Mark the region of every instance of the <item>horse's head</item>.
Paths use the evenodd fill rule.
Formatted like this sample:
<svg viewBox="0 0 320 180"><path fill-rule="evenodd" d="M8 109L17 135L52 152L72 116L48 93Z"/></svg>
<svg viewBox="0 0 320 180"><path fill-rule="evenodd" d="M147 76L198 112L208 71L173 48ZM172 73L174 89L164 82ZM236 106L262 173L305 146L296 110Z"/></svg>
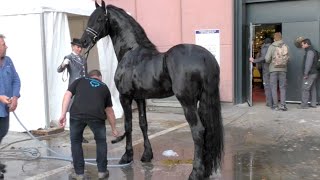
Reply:
<svg viewBox="0 0 320 180"><path fill-rule="evenodd" d="M87 27L81 38L81 44L82 42L84 48L86 48L91 45L93 45L100 39L108 35L108 27L107 29L108 18L107 16L105 4L103 0L102 1L101 6L98 5L97 2L95 2L96 8L90 16L87 25Z"/></svg>

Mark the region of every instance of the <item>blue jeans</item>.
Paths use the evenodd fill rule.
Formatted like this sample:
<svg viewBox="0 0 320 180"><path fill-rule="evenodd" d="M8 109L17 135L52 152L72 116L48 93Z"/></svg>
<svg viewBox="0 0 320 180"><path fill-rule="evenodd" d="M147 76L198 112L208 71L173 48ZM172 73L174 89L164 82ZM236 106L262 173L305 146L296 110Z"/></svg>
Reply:
<svg viewBox="0 0 320 180"><path fill-rule="evenodd" d="M9 116L5 117L0 117L0 144L2 140L4 137L5 137L8 132L9 128Z"/></svg>
<svg viewBox="0 0 320 180"><path fill-rule="evenodd" d="M70 116L70 131L71 149L74 169L76 174L84 174L84 167L85 165L83 152L82 145L83 136L83 132L86 126L88 125L92 132L93 132L95 141L96 141L96 159L98 170L98 172L106 172L107 168L107 153L106 132L105 121L101 120L96 120L78 119L74 119Z"/></svg>

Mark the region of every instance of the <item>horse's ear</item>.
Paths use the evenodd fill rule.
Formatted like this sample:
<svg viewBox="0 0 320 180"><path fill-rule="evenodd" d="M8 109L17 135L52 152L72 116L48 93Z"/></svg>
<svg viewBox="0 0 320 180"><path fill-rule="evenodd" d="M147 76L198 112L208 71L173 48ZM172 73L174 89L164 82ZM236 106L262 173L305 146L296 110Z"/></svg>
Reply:
<svg viewBox="0 0 320 180"><path fill-rule="evenodd" d="M106 6L105 8L105 2L104 1L104 0L101 0L101 7L103 7L105 11Z"/></svg>
<svg viewBox="0 0 320 180"><path fill-rule="evenodd" d="M96 0L95 3L96 8L100 7L98 3L97 2Z"/></svg>

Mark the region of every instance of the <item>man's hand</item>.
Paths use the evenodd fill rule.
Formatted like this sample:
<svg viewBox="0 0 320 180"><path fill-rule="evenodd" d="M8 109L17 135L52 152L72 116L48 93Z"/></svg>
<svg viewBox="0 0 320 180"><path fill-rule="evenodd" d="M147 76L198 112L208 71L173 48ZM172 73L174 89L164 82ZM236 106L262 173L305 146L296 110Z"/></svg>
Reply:
<svg viewBox="0 0 320 180"><path fill-rule="evenodd" d="M59 119L59 123L60 127L65 127L66 123L66 115L64 114L63 113Z"/></svg>
<svg viewBox="0 0 320 180"><path fill-rule="evenodd" d="M115 137L118 137L119 133L118 133L117 129L113 129L112 131L112 135Z"/></svg>
<svg viewBox="0 0 320 180"><path fill-rule="evenodd" d="M251 58L250 56L249 61L253 63L254 62L254 58L252 56Z"/></svg>
<svg viewBox="0 0 320 180"><path fill-rule="evenodd" d="M306 75L302 78L307 79L308 79L308 76Z"/></svg>
<svg viewBox="0 0 320 180"><path fill-rule="evenodd" d="M9 105L9 111L12 112L16 110L18 103L18 98L14 96L14 97L11 98L11 103Z"/></svg>
<svg viewBox="0 0 320 180"><path fill-rule="evenodd" d="M4 95L0 95L0 102L4 103L5 104L10 104L11 103L11 99L8 97Z"/></svg>

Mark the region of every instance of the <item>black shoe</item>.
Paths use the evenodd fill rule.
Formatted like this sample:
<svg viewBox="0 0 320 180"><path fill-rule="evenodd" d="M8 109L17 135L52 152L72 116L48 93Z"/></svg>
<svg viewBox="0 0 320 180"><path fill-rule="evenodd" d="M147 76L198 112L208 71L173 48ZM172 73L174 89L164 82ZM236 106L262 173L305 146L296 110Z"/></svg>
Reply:
<svg viewBox="0 0 320 180"><path fill-rule="evenodd" d="M0 173L0 179L4 179L4 174L2 173Z"/></svg>

